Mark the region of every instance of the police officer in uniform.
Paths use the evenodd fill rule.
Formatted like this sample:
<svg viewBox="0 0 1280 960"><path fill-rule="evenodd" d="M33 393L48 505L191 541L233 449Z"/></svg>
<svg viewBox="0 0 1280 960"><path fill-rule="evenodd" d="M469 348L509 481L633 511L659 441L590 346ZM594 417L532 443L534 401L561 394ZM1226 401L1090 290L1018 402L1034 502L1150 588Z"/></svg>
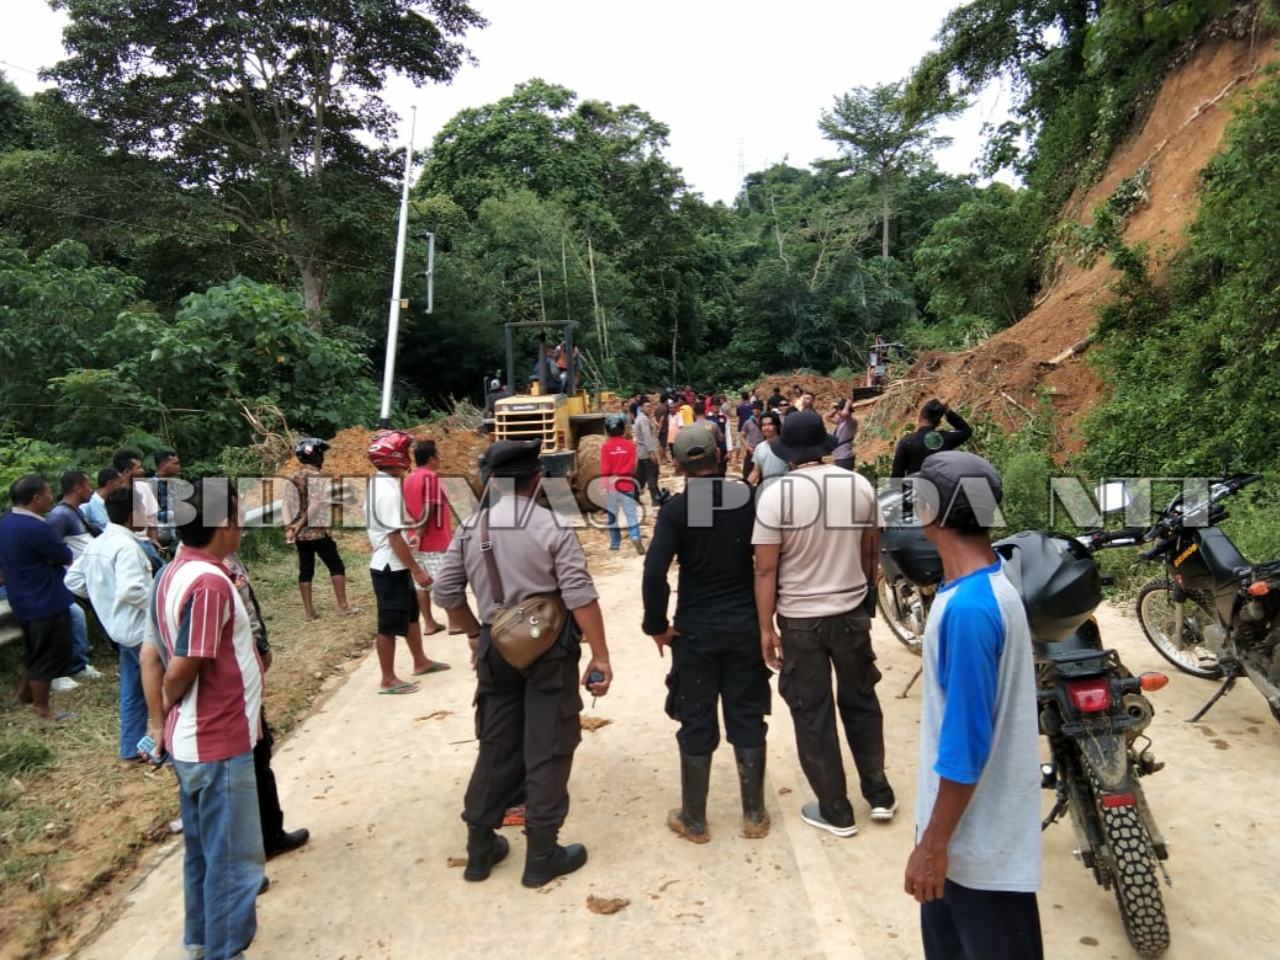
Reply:
<svg viewBox="0 0 1280 960"><path fill-rule="evenodd" d="M463 818L468 827L466 880L481 881L509 853L508 841L495 833L511 797L525 787L527 850L522 885L535 888L585 865L588 851L580 844L560 845L557 837L569 809L568 783L574 752L581 739L579 682L595 697L607 694L612 678L602 614L583 550L572 528L558 524L552 511L534 500L541 477L540 442L498 441L491 446L484 463L490 486L488 502L458 529L434 581L436 602L448 612L451 628L464 630L473 649L477 679L475 702L479 754L465 795ZM532 595L559 592L577 629L570 629L538 659L521 671L509 665L490 641L489 629L494 617L494 595L481 549L480 516L489 513L489 535L507 606L513 606ZM580 638L590 647L589 661L580 674ZM478 617L469 606L465 592L469 583L477 597ZM594 670L605 679L587 683Z"/></svg>

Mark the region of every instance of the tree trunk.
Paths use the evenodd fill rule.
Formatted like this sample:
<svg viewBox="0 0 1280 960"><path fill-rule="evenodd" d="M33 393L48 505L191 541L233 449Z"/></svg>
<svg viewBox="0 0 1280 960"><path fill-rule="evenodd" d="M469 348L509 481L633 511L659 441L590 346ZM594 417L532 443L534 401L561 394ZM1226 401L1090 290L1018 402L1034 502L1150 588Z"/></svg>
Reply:
<svg viewBox="0 0 1280 960"><path fill-rule="evenodd" d="M882 257L886 259L889 257L890 214L889 181L888 171L883 171L882 176Z"/></svg>
<svg viewBox="0 0 1280 960"><path fill-rule="evenodd" d="M325 290L325 278L322 272L317 270L310 261L301 260L297 262L302 283L304 304L311 317L309 325L319 330Z"/></svg>

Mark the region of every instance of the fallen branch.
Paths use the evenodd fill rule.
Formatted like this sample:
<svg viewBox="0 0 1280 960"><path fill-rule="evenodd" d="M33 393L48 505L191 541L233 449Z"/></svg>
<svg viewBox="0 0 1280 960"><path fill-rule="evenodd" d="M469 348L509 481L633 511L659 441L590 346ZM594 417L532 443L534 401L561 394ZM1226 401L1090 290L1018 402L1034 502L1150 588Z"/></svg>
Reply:
<svg viewBox="0 0 1280 960"><path fill-rule="evenodd" d="M1024 406L1004 391L1000 391L1000 396L1006 401L1021 410L1029 419L1034 420L1036 419L1035 415Z"/></svg>
<svg viewBox="0 0 1280 960"><path fill-rule="evenodd" d="M1079 355L1086 351L1091 342L1091 337L1086 337L1047 361L1040 361L1042 366L1056 367L1071 356L1075 355Z"/></svg>

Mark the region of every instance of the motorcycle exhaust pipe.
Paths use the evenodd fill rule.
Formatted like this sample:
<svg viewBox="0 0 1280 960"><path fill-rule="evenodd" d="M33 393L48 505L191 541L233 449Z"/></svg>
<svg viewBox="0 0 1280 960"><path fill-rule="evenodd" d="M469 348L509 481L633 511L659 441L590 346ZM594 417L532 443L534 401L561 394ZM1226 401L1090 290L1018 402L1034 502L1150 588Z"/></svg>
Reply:
<svg viewBox="0 0 1280 960"><path fill-rule="evenodd" d="M1126 730L1130 740L1135 736L1142 733L1153 719L1154 709L1146 697L1135 693L1124 694L1121 701L1123 709L1134 720L1133 725Z"/></svg>

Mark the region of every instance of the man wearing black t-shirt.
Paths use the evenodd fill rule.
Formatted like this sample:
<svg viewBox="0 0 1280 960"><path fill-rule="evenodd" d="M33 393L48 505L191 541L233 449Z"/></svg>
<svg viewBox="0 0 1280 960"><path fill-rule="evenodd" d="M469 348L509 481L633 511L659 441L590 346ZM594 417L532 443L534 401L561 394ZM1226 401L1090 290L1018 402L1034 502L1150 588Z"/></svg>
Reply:
<svg viewBox="0 0 1280 960"><path fill-rule="evenodd" d="M927 402L919 413L917 430L898 441L891 470L891 477L897 479L906 477L919 472L925 460L934 453L957 448L972 436L972 427L957 413L941 400L934 398ZM944 417L954 429L946 431L937 429Z"/></svg>
<svg viewBox="0 0 1280 960"><path fill-rule="evenodd" d="M673 662L667 681L666 713L681 724L676 737L681 756L682 807L671 811L666 822L675 833L695 843L708 842L706 807L712 755L721 740L716 701L723 701L726 740L734 745L743 809L742 836L760 839L768 834L770 820L764 804L765 742L770 701L769 671L763 660L754 596L754 568L751 542L755 513L750 487L717 476L721 455L708 424L700 422L680 430L673 446L679 472L687 477L686 490L669 500L660 510L646 558L642 587L644 610L643 630L653 638L661 657L670 645ZM679 560L679 580L674 625L667 620L669 566L674 558Z"/></svg>

